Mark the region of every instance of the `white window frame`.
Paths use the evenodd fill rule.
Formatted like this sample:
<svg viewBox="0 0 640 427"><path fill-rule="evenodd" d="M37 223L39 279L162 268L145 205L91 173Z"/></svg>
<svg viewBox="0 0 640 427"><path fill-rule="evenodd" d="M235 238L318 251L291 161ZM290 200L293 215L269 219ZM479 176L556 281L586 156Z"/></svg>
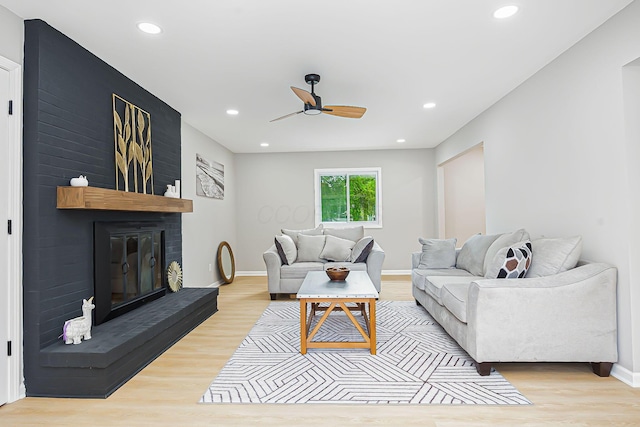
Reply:
<svg viewBox="0 0 640 427"><path fill-rule="evenodd" d="M314 174L315 226L323 225L328 228L341 228L361 225L367 228L382 228L382 176L381 167L368 167L366 168L335 168L315 169ZM322 175L351 175L371 174L376 176L376 221L355 221L335 222L322 222L321 190L320 179ZM346 217L349 218L349 213Z"/></svg>

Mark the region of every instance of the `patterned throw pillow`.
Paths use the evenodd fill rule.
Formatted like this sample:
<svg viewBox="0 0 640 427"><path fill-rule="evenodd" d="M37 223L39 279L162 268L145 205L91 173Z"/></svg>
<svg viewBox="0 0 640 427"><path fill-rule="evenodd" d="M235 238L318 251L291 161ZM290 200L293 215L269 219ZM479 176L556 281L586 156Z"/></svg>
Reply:
<svg viewBox="0 0 640 427"><path fill-rule="evenodd" d="M531 264L532 256L532 246L530 241L527 240L511 246L502 248L498 251L488 267L485 278L524 278Z"/></svg>

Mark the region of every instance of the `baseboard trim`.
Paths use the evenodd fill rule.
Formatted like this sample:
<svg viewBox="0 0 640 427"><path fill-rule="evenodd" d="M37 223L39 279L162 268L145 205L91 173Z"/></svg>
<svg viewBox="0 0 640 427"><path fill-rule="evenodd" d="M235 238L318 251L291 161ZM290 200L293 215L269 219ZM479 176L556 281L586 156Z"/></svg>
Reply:
<svg viewBox="0 0 640 427"><path fill-rule="evenodd" d="M640 387L640 373L630 371L623 367L618 364L614 364L611 373L612 376L624 383L632 387L636 388Z"/></svg>

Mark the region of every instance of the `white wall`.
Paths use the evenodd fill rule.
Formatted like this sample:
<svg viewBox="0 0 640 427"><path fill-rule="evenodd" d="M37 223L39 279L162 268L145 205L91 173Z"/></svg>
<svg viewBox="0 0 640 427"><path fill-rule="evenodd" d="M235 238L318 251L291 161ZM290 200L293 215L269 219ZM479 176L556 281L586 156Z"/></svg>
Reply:
<svg viewBox="0 0 640 427"><path fill-rule="evenodd" d="M183 282L185 287L203 287L220 282L220 276L217 269L217 247L221 241L228 241L236 258L236 198L237 192L234 154L222 146L183 121L182 126L182 181L182 197L193 200L193 213L186 213L182 215ZM196 152L211 161L215 161L224 165L225 181L225 194L222 200L208 198L196 195ZM210 263L213 271L208 271Z"/></svg>
<svg viewBox="0 0 640 427"><path fill-rule="evenodd" d="M630 216L630 203L639 203L640 177L628 175L631 169L637 170L639 157L629 158L629 153L637 154L637 141L631 141L626 137L623 104L623 66L640 57L640 2L636 1L559 57L523 84L453 135L436 149L436 162L440 163L480 142L484 142L486 189L487 233L495 233L525 227L533 237L582 235L584 240L583 258L611 263L618 268L618 303L619 367L640 381L640 320L632 314L640 309L638 270L639 258L630 255L630 246L640 240L640 232L632 227L638 220L637 215Z"/></svg>
<svg viewBox="0 0 640 427"><path fill-rule="evenodd" d="M468 238L478 233L486 234L485 201L484 158L482 143L467 152L439 166L442 170L441 176L443 180L445 238L457 238L457 247L461 247Z"/></svg>
<svg viewBox="0 0 640 427"><path fill-rule="evenodd" d="M24 39L24 25L22 19L7 9L0 5L0 55L17 63L23 65Z"/></svg>
<svg viewBox="0 0 640 427"><path fill-rule="evenodd" d="M383 270L411 270L410 252L420 249L417 237L436 237L435 176L433 149L417 150L352 151L303 153L236 154L238 193L237 221L239 225L236 261L239 270L257 272L266 270L261 254L273 244L274 237L282 228L299 229L314 227L314 168L365 167L382 167L383 228L366 229L365 234L373 236L385 250L386 254Z"/></svg>

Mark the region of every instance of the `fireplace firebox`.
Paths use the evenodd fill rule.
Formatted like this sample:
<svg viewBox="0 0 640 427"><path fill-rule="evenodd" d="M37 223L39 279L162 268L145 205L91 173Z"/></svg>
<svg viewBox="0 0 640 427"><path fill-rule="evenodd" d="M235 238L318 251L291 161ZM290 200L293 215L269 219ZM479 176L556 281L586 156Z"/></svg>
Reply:
<svg viewBox="0 0 640 427"><path fill-rule="evenodd" d="M166 291L164 266L165 262L165 245L164 230L156 224L148 223L94 222L94 257L95 325L98 325L165 295Z"/></svg>

